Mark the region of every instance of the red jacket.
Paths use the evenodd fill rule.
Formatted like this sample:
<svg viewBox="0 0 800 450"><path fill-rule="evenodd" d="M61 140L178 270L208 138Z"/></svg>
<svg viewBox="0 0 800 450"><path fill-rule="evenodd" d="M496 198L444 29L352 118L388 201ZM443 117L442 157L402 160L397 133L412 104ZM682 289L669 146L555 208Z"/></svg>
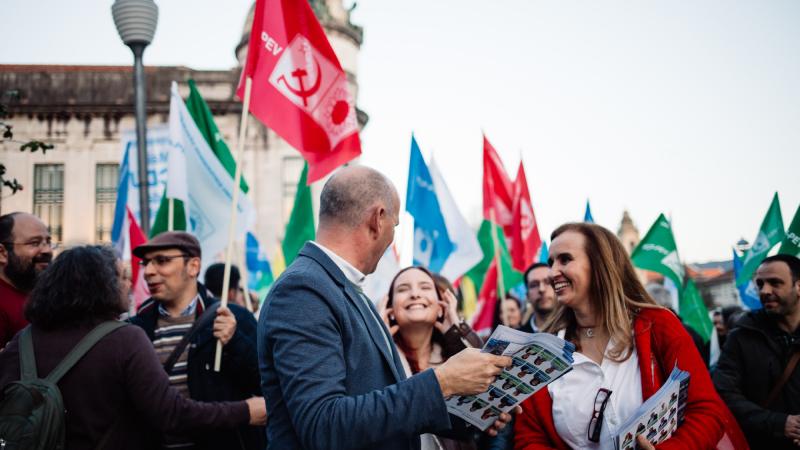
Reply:
<svg viewBox="0 0 800 450"><path fill-rule="evenodd" d="M649 399L661 387L675 365L691 374L685 420L670 439L659 445L658 449L714 449L725 433L730 440L725 448L748 449L747 443L733 416L716 393L708 372L692 340L679 321L668 309L642 308L634 320L635 349L638 355L643 400ZM557 434L552 415L552 401L547 389L541 389L522 404L523 413L518 416L515 425L515 449L569 449L567 445Z"/></svg>

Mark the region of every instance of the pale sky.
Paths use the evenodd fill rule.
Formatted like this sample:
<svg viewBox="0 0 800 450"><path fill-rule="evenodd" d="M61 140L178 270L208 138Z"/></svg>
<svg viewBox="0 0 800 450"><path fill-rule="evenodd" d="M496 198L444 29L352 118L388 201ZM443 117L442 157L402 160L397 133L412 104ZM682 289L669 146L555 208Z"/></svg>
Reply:
<svg viewBox="0 0 800 450"><path fill-rule="evenodd" d="M481 1L361 0L352 19L366 30L359 60L359 106L371 116L363 135L363 162L388 174L404 198L412 130L426 158L433 153L460 207L471 223L479 223L481 207L482 130L496 147L512 177L522 156L540 229L545 239L559 223L582 219L587 197L597 222L615 231L626 208L643 235L661 211L672 219L679 251L687 263L730 258L731 247L741 236L752 242L775 190L779 192L784 221L787 227L800 203L800 180L796 162L800 139L800 2L789 0L642 1L638 2L597 0L590 2L515 0ZM131 52L119 40L111 18L110 0L83 0L79 2L6 0L0 1L0 27L4 35L0 63L59 64L132 64ZM250 0L157 0L161 12L155 40L144 55L147 65L183 65L199 69L227 69L237 64L234 55ZM412 224L406 215L403 236Z"/></svg>

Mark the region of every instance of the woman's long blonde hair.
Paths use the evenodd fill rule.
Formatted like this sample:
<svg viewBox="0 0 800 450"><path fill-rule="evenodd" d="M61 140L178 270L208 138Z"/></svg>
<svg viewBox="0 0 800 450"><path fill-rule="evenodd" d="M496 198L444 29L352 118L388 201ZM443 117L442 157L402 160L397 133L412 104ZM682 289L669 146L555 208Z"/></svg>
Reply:
<svg viewBox="0 0 800 450"><path fill-rule="evenodd" d="M585 251L589 259L591 279L589 289L589 297L598 316L608 331L615 344L608 354L609 358L615 361L623 361L631 356L634 341L633 337L632 320L639 308L660 308L655 301L646 291L639 280L628 255L621 242L612 232L598 225L586 223L567 223L558 227L551 235L551 242L564 233L570 231L579 233L585 237ZM576 317L571 308L557 302L556 308L544 326L544 332L556 333L562 329L566 330L565 339L572 341L578 346Z"/></svg>

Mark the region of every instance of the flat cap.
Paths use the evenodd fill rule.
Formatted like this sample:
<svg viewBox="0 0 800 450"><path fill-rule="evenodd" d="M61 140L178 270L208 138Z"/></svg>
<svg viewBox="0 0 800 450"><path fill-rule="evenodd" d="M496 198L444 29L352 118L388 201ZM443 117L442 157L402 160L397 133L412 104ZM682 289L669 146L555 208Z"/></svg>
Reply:
<svg viewBox="0 0 800 450"><path fill-rule="evenodd" d="M181 250L187 255L193 257L201 257L201 248L198 240L192 234L182 231L169 231L158 234L147 242L133 249L132 253L139 258L143 258L146 253L157 250L176 248Z"/></svg>

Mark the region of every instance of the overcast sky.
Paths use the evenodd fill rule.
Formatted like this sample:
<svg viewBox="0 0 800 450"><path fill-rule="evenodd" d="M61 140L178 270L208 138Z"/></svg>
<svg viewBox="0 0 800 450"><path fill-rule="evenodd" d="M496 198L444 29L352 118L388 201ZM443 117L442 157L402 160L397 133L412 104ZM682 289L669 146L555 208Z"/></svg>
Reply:
<svg viewBox="0 0 800 450"><path fill-rule="evenodd" d="M582 219L587 197L597 222L616 231L624 209L628 210L643 235L661 211L671 217L682 259L692 262L730 258L730 248L740 237L753 240L775 190L779 192L785 225L789 224L800 202L800 180L797 160L800 150L800 1L605 1L584 2L517 0L479 1L361 0L352 18L365 29L358 74L360 107L371 116L363 134L363 162L387 173L404 196L412 130L426 158L433 153L463 212L472 223L480 221L482 130L496 147L513 177L521 156L525 166L535 212L544 237L562 222ZM131 52L121 44L111 19L110 0L55 1L3 0L0 4L0 28L4 34L0 63L63 64L131 64ZM147 65L183 65L200 69L234 67L234 55L250 0L159 0L160 14L156 38L144 55Z"/></svg>

